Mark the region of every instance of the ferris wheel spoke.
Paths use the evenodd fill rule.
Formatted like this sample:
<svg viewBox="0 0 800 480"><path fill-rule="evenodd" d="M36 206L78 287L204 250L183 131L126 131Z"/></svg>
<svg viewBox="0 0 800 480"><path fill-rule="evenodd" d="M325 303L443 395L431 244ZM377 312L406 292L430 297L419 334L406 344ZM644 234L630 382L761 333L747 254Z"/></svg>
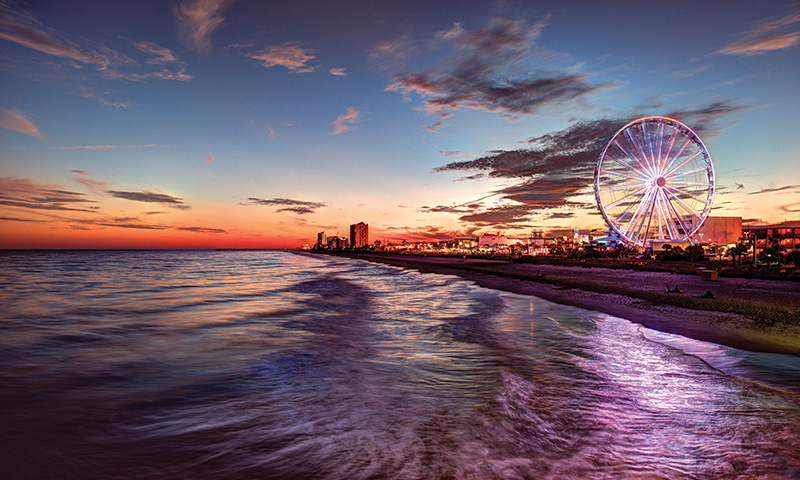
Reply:
<svg viewBox="0 0 800 480"><path fill-rule="evenodd" d="M635 226L639 221L643 213L648 207L654 194L655 190L649 189L643 201L639 203L625 230L625 234L634 232L630 228Z"/></svg>
<svg viewBox="0 0 800 480"><path fill-rule="evenodd" d="M648 220L647 221L647 225L643 232L643 245L646 241L647 235L649 233L653 215L656 208L656 196L654 196L651 202L651 205L649 209L649 213L647 216Z"/></svg>
<svg viewBox="0 0 800 480"><path fill-rule="evenodd" d="M704 166L693 170L670 176L670 179L682 177L688 175L702 171L703 171L707 170L705 166Z"/></svg>
<svg viewBox="0 0 800 480"><path fill-rule="evenodd" d="M710 183L688 182L677 182L671 181L670 180L669 185L691 186L710 187L711 185Z"/></svg>
<svg viewBox="0 0 800 480"><path fill-rule="evenodd" d="M683 153L686 148L691 142L691 138L687 138L683 145L679 149L662 171L662 173L667 171L671 168L675 161L677 161Z"/></svg>
<svg viewBox="0 0 800 480"><path fill-rule="evenodd" d="M618 204L627 199L633 196L638 195L645 191L647 187L643 187L638 190L618 199L607 205L606 208L613 208Z"/></svg>
<svg viewBox="0 0 800 480"><path fill-rule="evenodd" d="M677 226L679 222L678 216L674 215L674 211L671 207L669 200L666 196L662 190L661 195L662 209L664 213L665 222L667 226L667 230L669 234L671 239L678 239L680 235L677 229Z"/></svg>
<svg viewBox="0 0 800 480"><path fill-rule="evenodd" d="M610 170L603 170L602 174L606 174L634 180L640 180L638 181L645 180L641 177L638 177L624 174L615 172Z"/></svg>
<svg viewBox="0 0 800 480"><path fill-rule="evenodd" d="M623 158L614 156L609 154L609 159L614 161L620 163L635 173L639 175L643 180L648 178L648 175L644 172L627 162ZM629 157L631 155L624 154ZM638 159L637 162L638 164Z"/></svg>
<svg viewBox="0 0 800 480"><path fill-rule="evenodd" d="M622 212L617 215L615 221L617 225L621 227L623 219L624 216L630 212L631 208L635 205L640 205L640 202L632 202L628 204L628 205Z"/></svg>
<svg viewBox="0 0 800 480"><path fill-rule="evenodd" d="M663 138L665 124L660 122L658 132L658 155L656 165L657 163L657 168L660 168L662 158L663 150L663 142L664 136Z"/></svg>
<svg viewBox="0 0 800 480"><path fill-rule="evenodd" d="M627 149L620 144L615 140L612 142L614 146L616 146L618 150L628 157L629 157L635 160L643 170L647 170L647 166L643 165L639 158L635 155L627 151Z"/></svg>
<svg viewBox="0 0 800 480"><path fill-rule="evenodd" d="M662 172L666 169L666 165L670 157L675 140L678 132L677 127L673 126L673 131L671 136L669 145L666 151L666 155L663 158L663 164L659 166L659 171Z"/></svg>
<svg viewBox="0 0 800 480"><path fill-rule="evenodd" d="M668 172L663 175L665 177L671 177L673 172L674 172L690 162L695 158L703 152L699 150L693 154L677 166L672 168Z"/></svg>
<svg viewBox="0 0 800 480"><path fill-rule="evenodd" d="M658 163L657 159L656 150L656 140L655 135L659 135L656 131L659 131L659 127L663 127L663 124L658 127L649 126L647 130L647 136L646 134L647 142L649 147L651 164L653 165L654 172L657 172ZM651 128L655 129L651 133ZM647 124L647 122L644 123Z"/></svg>
<svg viewBox="0 0 800 480"><path fill-rule="evenodd" d="M659 215L659 228L660 238L662 239L666 238L664 231L666 230L666 235L672 237L673 235L671 227L671 223L669 219L668 213L664 204L663 195L659 195L658 207Z"/></svg>
<svg viewBox="0 0 800 480"><path fill-rule="evenodd" d="M668 185L664 187L669 190L671 194L672 193L677 192L684 195L687 195L702 203L706 202L707 201L695 195L690 192L683 190L678 190Z"/></svg>
<svg viewBox="0 0 800 480"><path fill-rule="evenodd" d="M668 193L671 197L675 199L677 203L683 207L687 212L699 218L701 214L698 212L679 197L669 190Z"/></svg>
<svg viewBox="0 0 800 480"><path fill-rule="evenodd" d="M676 206L671 202L667 202L667 204L672 210L677 220L680 224L683 229L685 236L690 237L691 230L686 225L683 220L684 218L677 210Z"/></svg>
<svg viewBox="0 0 800 480"><path fill-rule="evenodd" d="M686 225L684 221L685 215L681 215L677 208L676 204L672 202L668 202L668 204L674 213L675 216L680 223L686 236L689 237L692 230L688 227ZM681 206L689 212L692 218L700 218L699 214L690 207L683 202L679 198L672 195L677 201L677 205ZM668 192L665 192L665 196Z"/></svg>
<svg viewBox="0 0 800 480"><path fill-rule="evenodd" d="M628 140L628 142L633 148L635 152L641 155L641 159L638 155L633 157L638 159L648 173L649 176L653 174L652 168L647 160L646 154L644 152L635 136L628 130L626 130L625 134Z"/></svg>
<svg viewBox="0 0 800 480"><path fill-rule="evenodd" d="M645 157L649 159L651 165L655 166L655 162L653 146L652 141L653 138L649 131L648 126L648 122L646 121L642 123L643 129L643 139L646 145L645 145L649 150L650 155L651 156L647 157L647 153L645 150Z"/></svg>

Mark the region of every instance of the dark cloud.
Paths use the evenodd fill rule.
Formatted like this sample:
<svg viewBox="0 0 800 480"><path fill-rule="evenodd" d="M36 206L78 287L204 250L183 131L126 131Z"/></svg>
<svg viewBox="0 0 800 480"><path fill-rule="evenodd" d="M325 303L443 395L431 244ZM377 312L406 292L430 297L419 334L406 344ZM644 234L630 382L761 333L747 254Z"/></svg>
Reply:
<svg viewBox="0 0 800 480"><path fill-rule="evenodd" d="M198 233L217 234L223 234L228 232L223 229L193 226L187 227L176 226L167 224L151 223L147 223L136 217L120 217L110 219L106 218L102 219L72 219L71 222L88 225L145 230L169 230L186 231ZM153 213L164 213L162 212L150 212Z"/></svg>
<svg viewBox="0 0 800 480"><path fill-rule="evenodd" d="M459 230L447 230L442 227L436 226L426 226L422 227L388 227L384 230L385 235L393 243L398 243L403 240L410 242L419 242L449 240L456 238L468 238L476 236L477 228L472 228L465 231Z"/></svg>
<svg viewBox="0 0 800 480"><path fill-rule="evenodd" d="M571 218L575 217L575 214L571 212L556 212L549 214L544 220L561 219Z"/></svg>
<svg viewBox="0 0 800 480"><path fill-rule="evenodd" d="M314 209L307 207L288 207L282 208L277 210L276 213L285 212L291 212L302 215L307 214L314 213Z"/></svg>
<svg viewBox="0 0 800 480"><path fill-rule="evenodd" d="M284 208L277 209L275 213L282 212L293 212L301 215L313 213L319 208L327 206L327 203L296 200L283 198L264 199L253 197L249 197L247 203L240 204L243 205L280 206Z"/></svg>
<svg viewBox="0 0 800 480"><path fill-rule="evenodd" d="M112 227L123 228L137 229L152 230L165 230L167 227L155 225L140 224L130 223L107 223L97 222L99 223L94 223L95 225Z"/></svg>
<svg viewBox="0 0 800 480"><path fill-rule="evenodd" d="M754 192L749 193L749 195L755 195L767 193L772 193L796 190L800 191L800 185L784 185L786 186L768 188L764 189Z"/></svg>
<svg viewBox="0 0 800 480"><path fill-rule="evenodd" d="M27 219L15 217L0 217L0 220L5 221L27 222L31 222L40 223L46 222L45 220Z"/></svg>
<svg viewBox="0 0 800 480"><path fill-rule="evenodd" d="M174 208L186 209L191 208L184 204L182 198L170 196L170 195L145 191L135 192L108 190L105 193L112 195L113 197L147 203L159 203L168 205Z"/></svg>
<svg viewBox="0 0 800 480"><path fill-rule="evenodd" d="M223 229L203 227L177 227L176 230L193 232L200 233L213 233L211 234L227 233L227 231Z"/></svg>
<svg viewBox="0 0 800 480"><path fill-rule="evenodd" d="M545 107L583 98L612 85L608 83L590 84L588 75L532 69L525 66L524 61L531 51L545 24L541 23L530 26L521 21L503 18L495 18L486 27L467 33L452 36L460 53L453 64L444 68L395 74L387 90L401 93L405 95L418 94L425 98L425 106L428 111L447 118L450 111L464 108L479 109L510 117L535 114Z"/></svg>
<svg viewBox="0 0 800 480"><path fill-rule="evenodd" d="M528 221L533 210L527 205L511 205L509 206L502 206L494 207L478 212L459 217L459 219L474 225L482 227L493 226L507 226L521 222Z"/></svg>
<svg viewBox="0 0 800 480"><path fill-rule="evenodd" d="M730 101L719 101L709 104L708 106L694 110L675 111L667 114L665 116L678 120L690 127L695 133L702 137L708 137L717 135L722 127L719 122L723 117L749 109L751 107L738 105Z"/></svg>
<svg viewBox="0 0 800 480"><path fill-rule="evenodd" d="M795 204L783 205L777 208L781 211L785 213L796 213L800 212L800 204Z"/></svg>
<svg viewBox="0 0 800 480"><path fill-rule="evenodd" d="M56 186L40 184L26 178L0 177L0 205L37 210L73 211L92 212L94 207L86 204L96 202L87 198L85 194L60 189Z"/></svg>

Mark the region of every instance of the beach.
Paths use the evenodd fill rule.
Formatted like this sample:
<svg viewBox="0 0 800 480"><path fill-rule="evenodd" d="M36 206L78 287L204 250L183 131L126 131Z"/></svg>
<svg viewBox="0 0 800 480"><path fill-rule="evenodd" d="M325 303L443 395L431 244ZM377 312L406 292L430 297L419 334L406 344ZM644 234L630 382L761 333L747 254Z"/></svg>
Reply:
<svg viewBox="0 0 800 480"><path fill-rule="evenodd" d="M346 252L336 254L425 272L456 275L484 287L534 296L558 303L598 311L626 319L656 330L746 350L786 354L800 356L800 326L794 323L800 309L800 286L797 282L720 277L715 281L703 280L700 275L688 275L660 272L517 263L500 260ZM731 303L750 305L755 310L779 309L787 313L786 320L765 324L752 315L725 311ZM652 298L699 304L702 310L665 304ZM702 299L710 291L714 299Z"/></svg>

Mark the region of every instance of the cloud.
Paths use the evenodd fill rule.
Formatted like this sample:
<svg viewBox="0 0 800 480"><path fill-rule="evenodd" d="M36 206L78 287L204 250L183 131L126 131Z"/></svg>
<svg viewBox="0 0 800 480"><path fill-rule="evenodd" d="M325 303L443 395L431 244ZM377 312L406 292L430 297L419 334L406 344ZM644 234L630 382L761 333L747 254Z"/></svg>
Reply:
<svg viewBox="0 0 800 480"><path fill-rule="evenodd" d="M22 218L14 217L0 217L1 222L2 221L9 221L24 222L28 222L41 223L46 222L45 220L31 219Z"/></svg>
<svg viewBox="0 0 800 480"><path fill-rule="evenodd" d="M757 195L767 193L773 193L791 191L795 191L800 192L800 185L786 185L779 187L772 187L749 193L749 195Z"/></svg>
<svg viewBox="0 0 800 480"><path fill-rule="evenodd" d="M433 37L433 42L445 42L455 40L464 36L466 32L465 31L461 23L454 23L450 29L442 31L436 32Z"/></svg>
<svg viewBox="0 0 800 480"><path fill-rule="evenodd" d="M181 40L190 49L201 54L208 55L212 50L211 38L213 33L225 20L221 15L233 2L232 0L185 0L173 8Z"/></svg>
<svg viewBox="0 0 800 480"><path fill-rule="evenodd" d="M0 127L12 130L41 139L45 138L38 129L23 113L18 110L3 108L0 111Z"/></svg>
<svg viewBox="0 0 800 480"><path fill-rule="evenodd" d="M386 90L401 93L405 95L417 94L424 98L424 109L429 113L447 117L451 111L461 109L477 109L495 113L502 117L513 118L522 115L535 115L546 107L579 100L611 85L610 83L590 84L588 75L563 72L555 72L527 67L524 63L546 23L542 22L529 26L521 21L503 18L495 18L487 26L471 32L461 32L450 37L456 41L459 49L452 64L441 68L395 74Z"/></svg>
<svg viewBox="0 0 800 480"><path fill-rule="evenodd" d="M71 170L71 172L76 173L82 175L88 176L91 175L89 172L82 170Z"/></svg>
<svg viewBox="0 0 800 480"><path fill-rule="evenodd" d="M223 229L203 227L177 227L176 230L193 232L200 233L209 233L214 234L227 233L227 231Z"/></svg>
<svg viewBox="0 0 800 480"><path fill-rule="evenodd" d="M17 13L3 12L7 15L0 19L0 38L4 39L35 50L51 55L78 61L84 63L104 66L108 64L108 59L101 55L83 50L69 41L55 38L56 32L47 33L44 27L27 15Z"/></svg>
<svg viewBox="0 0 800 480"><path fill-rule="evenodd" d="M470 229L466 231L458 230L447 230L442 227L428 225L420 227L411 227L407 226L399 227L389 226L382 230L386 234L382 236L389 237L389 242L398 243L403 240L411 242L419 242L434 241L451 240L454 238L469 238L475 236L475 229Z"/></svg>
<svg viewBox="0 0 800 480"><path fill-rule="evenodd" d="M796 213L800 212L800 205L798 204L789 204L787 205L783 205L777 208L781 211L785 213Z"/></svg>
<svg viewBox="0 0 800 480"><path fill-rule="evenodd" d="M490 208L483 211L461 216L459 219L474 225L482 227L491 226L502 226L506 227L515 223L529 220L531 213L531 208L525 205L510 205L506 206L499 206Z"/></svg>
<svg viewBox="0 0 800 480"><path fill-rule="evenodd" d="M190 207L184 204L182 198L170 196L166 194L156 193L148 191L135 192L108 190L104 193L106 193L116 198L120 198L135 201L149 203L159 203L168 205L174 208L183 209L189 209Z"/></svg>
<svg viewBox="0 0 800 480"><path fill-rule="evenodd" d="M734 104L732 101L716 101L704 107L692 110L680 110L667 113L665 116L679 120L691 128L696 133L701 136L709 137L718 134L721 128L720 121L723 118L748 109L752 107Z"/></svg>
<svg viewBox="0 0 800 480"><path fill-rule="evenodd" d="M48 61L46 69L59 68L58 82L61 87L65 78L74 77L74 71L83 69L83 65L92 65L102 78L138 81L153 79L187 81L193 77L185 73L186 65L178 60L172 51L153 42L141 41L137 42L128 40L141 52L151 56L144 62L151 65L160 65L173 64L174 70L167 69L151 72L128 72L123 69L141 68L140 62L114 49L82 39L83 47L71 40L65 35L38 22L33 15L25 11L20 7L11 7L6 4L0 4L0 38L5 39L52 56L68 60L60 64ZM130 106L130 102L110 101L99 96L88 88L80 86L69 86L82 96L96 100L106 105L121 107ZM40 80L41 75L39 71L44 64L36 64L36 79ZM77 82L85 82L86 78L80 78Z"/></svg>
<svg viewBox="0 0 800 480"><path fill-rule="evenodd" d="M302 215L312 213L317 209L327 206L326 203L305 201L282 198L263 199L254 197L249 197L247 203L243 203L240 205L280 206L278 207L284 207L276 210L276 213L283 212L293 212Z"/></svg>
<svg viewBox="0 0 800 480"><path fill-rule="evenodd" d="M436 133L437 132L439 128L443 126L443 122L440 121L430 125L423 125L423 127L427 130L432 133Z"/></svg>
<svg viewBox="0 0 800 480"><path fill-rule="evenodd" d="M676 71L672 73L675 76L682 78L688 78L708 70L711 68L711 65L705 65L693 69L687 70Z"/></svg>
<svg viewBox="0 0 800 480"><path fill-rule="evenodd" d="M334 122L334 131L330 134L335 135L347 132L353 129L350 125L357 122L360 112L353 107L348 107L347 113L339 116Z"/></svg>
<svg viewBox="0 0 800 480"><path fill-rule="evenodd" d="M275 66L282 66L288 69L292 73L306 73L315 71L315 67L306 64L315 58L311 49L305 48L301 42L285 42L285 43L268 46L259 53L250 53L245 55L249 57L261 61L266 69Z"/></svg>
<svg viewBox="0 0 800 480"><path fill-rule="evenodd" d="M334 69L330 69L330 74L336 76L347 76L346 69L344 68L332 68Z"/></svg>
<svg viewBox="0 0 800 480"><path fill-rule="evenodd" d="M285 212L291 212L302 215L312 213L314 213L314 209L307 207L286 207L276 210L276 213Z"/></svg>
<svg viewBox="0 0 800 480"><path fill-rule="evenodd" d="M185 227L154 223L146 223L137 217L120 217L118 218L70 219L71 222L87 225L93 225L107 227L146 230L154 230L158 231L167 230L185 231L197 233L214 234L227 234L227 230L217 228L194 226ZM148 212L147 215L158 213L166 213L164 212Z"/></svg>
<svg viewBox="0 0 800 480"><path fill-rule="evenodd" d="M105 192L112 184L109 182L100 181L96 181L91 179L81 178L76 178L75 180L76 182L88 187L93 190L99 192Z"/></svg>
<svg viewBox="0 0 800 480"><path fill-rule="evenodd" d="M214 160L214 156L212 152L209 151L206 159L205 162L207 164L213 161Z"/></svg>
<svg viewBox="0 0 800 480"><path fill-rule="evenodd" d="M97 203L89 199L82 193L63 190L60 186L40 184L30 179L13 177L0 177L0 205L36 210L47 210L93 212L96 208L92 206L84 206L88 203Z"/></svg>
<svg viewBox="0 0 800 480"><path fill-rule="evenodd" d="M755 28L733 43L714 52L719 55L731 55L754 56L791 48L797 46L800 42L800 32L796 31L796 24L800 23L800 13L794 12L784 16L760 21Z"/></svg>
<svg viewBox="0 0 800 480"><path fill-rule="evenodd" d="M368 52L368 59L377 69L385 71L401 69L405 66L418 51L412 38L408 34L403 34L393 39L380 42L372 46Z"/></svg>
<svg viewBox="0 0 800 480"><path fill-rule="evenodd" d="M177 71L171 71L166 69L159 71L144 73L124 72L116 70L109 70L102 73L104 77L109 79L135 81L140 82L151 79L164 80L183 81L183 82L191 80L193 76L186 73L184 68Z"/></svg>
<svg viewBox="0 0 800 480"><path fill-rule="evenodd" d="M173 52L169 49L148 41L133 42L138 49L144 53L152 55L154 58L149 59L146 63L155 64L160 64L175 63L178 61Z"/></svg>

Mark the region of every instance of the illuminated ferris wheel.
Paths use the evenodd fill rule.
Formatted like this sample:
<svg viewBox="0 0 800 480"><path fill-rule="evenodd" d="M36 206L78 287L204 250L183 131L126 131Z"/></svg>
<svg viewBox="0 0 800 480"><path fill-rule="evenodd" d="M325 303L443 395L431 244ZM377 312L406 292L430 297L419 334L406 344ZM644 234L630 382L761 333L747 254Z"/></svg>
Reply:
<svg viewBox="0 0 800 480"><path fill-rule="evenodd" d="M638 119L626 125L615 134L603 149L595 170L594 190L599 210L613 233L626 243L642 248L651 240L690 241L708 216L715 194L713 165L705 145L693 131L681 122L665 117L652 116Z"/></svg>

